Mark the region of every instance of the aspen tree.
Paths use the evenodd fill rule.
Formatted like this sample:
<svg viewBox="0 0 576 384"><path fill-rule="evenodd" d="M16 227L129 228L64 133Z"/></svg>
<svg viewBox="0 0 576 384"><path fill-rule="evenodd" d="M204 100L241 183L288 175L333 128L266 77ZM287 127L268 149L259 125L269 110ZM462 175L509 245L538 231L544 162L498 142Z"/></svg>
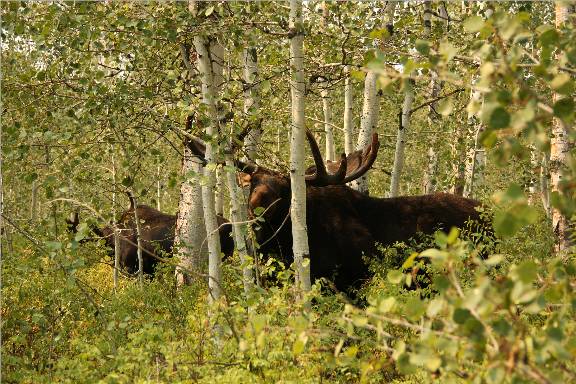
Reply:
<svg viewBox="0 0 576 384"><path fill-rule="evenodd" d="M364 85L364 91L363 106L360 127L356 149L361 150L369 144L373 133L377 127L379 108L379 97L377 91L377 76L374 72L369 70L366 75ZM385 6L383 18L383 23L388 33L388 37L393 36L393 20L397 2L393 1L388 1ZM354 189L363 193L368 193L367 173L361 177L351 182L350 186Z"/></svg>
<svg viewBox="0 0 576 384"><path fill-rule="evenodd" d="M188 147L185 142L183 151L182 174L185 178L180 187L180 195L175 234L175 252L179 260L175 272L178 285L188 284L192 281L186 271L190 270L198 272L202 263L206 260L206 248L201 245L206 237L206 228L204 224L202 193L201 185L195 180L191 180L190 175L203 175L202 161L196 157ZM195 70L190 60L187 48L181 44L181 55L190 76L194 75ZM189 11L196 16L196 5L194 1L189 1ZM189 117L186 129L191 130L193 118ZM197 117L194 122L198 123Z"/></svg>
<svg viewBox="0 0 576 384"><path fill-rule="evenodd" d="M399 184L404 164L404 154L406 134L410 126L410 118L412 106L414 98L414 81L408 77L404 84L404 100L402 108L401 119L400 118L401 123L398 130L396 144L393 168L392 167L391 182L389 196L394 197L398 195L399 189Z"/></svg>
<svg viewBox="0 0 576 384"><path fill-rule="evenodd" d="M257 117L257 112L260 106L258 94L259 90L259 73L257 61L257 52L255 47L247 47L243 50L244 74L245 87L244 90L244 113L249 119L252 126L244 141L244 150L246 155L245 159L256 160L256 156L262 133L262 129L261 124L254 124Z"/></svg>
<svg viewBox="0 0 576 384"><path fill-rule="evenodd" d="M429 194L435 192L437 183L438 161L438 156L436 152L436 147L438 138L438 134L434 131L438 130L438 125L439 121L437 117L437 102L432 102L429 107L427 119L429 128L432 132L432 137L431 144L428 150L427 156L428 160L428 165L424 177L424 184L423 189L425 194ZM424 37L428 39L432 36L432 25L431 18L432 14L431 1L427 0L424 3L423 25L424 23ZM431 70L430 97L432 100L438 97L441 87L441 83L435 70Z"/></svg>
<svg viewBox="0 0 576 384"><path fill-rule="evenodd" d="M204 168L204 183L202 187L202 200L208 247L209 301L217 301L221 294L221 272L220 245L217 220L216 218L214 189L216 180L214 169L218 148L213 142L218 133L218 116L215 91L214 76L211 54L211 43L209 39L198 34L194 38L194 44L198 57L198 67L202 81L202 102L205 106L208 116L208 120L204 130L208 139L206 143L205 158L207 164Z"/></svg>
<svg viewBox="0 0 576 384"><path fill-rule="evenodd" d="M290 13L289 22L291 83L290 81L292 109L292 124L290 150L291 207L290 211L292 227L294 262L296 267L298 281L301 289L305 292L311 290L310 273L310 259L306 221L306 187L304 178L305 164L305 134L304 95L305 85L303 65L303 33L302 4L301 0L290 0Z"/></svg>
<svg viewBox="0 0 576 384"><path fill-rule="evenodd" d="M344 120L343 124L344 128L344 139L345 153L348 155L354 151L353 136L353 88L351 82L350 69L348 65L344 66L345 79L344 102Z"/></svg>
<svg viewBox="0 0 576 384"><path fill-rule="evenodd" d="M550 159L549 164L551 184L551 191L559 193L560 185L562 181L562 174L566 167L567 159L567 154L569 150L568 141L568 129L564 121L556 117L553 120L552 131L552 135L550 143ZM570 235L568 218L564 216L558 208L553 207L551 211L552 220L552 224L555 236L555 250L559 253L564 251L568 248ZM555 24L557 29L560 29L567 21L572 6L566 2L558 1L555 4ZM553 93L553 100L555 103L562 97L557 93Z"/></svg>

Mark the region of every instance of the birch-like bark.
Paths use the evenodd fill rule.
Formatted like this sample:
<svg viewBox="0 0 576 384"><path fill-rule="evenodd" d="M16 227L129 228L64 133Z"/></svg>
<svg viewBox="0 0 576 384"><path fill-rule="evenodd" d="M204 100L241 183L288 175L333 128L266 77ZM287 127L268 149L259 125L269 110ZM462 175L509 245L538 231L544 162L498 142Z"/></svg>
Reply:
<svg viewBox="0 0 576 384"><path fill-rule="evenodd" d="M332 111L330 103L329 91L325 88L321 90L321 94L323 105L324 120L325 140L325 161L335 161L335 149L333 129L332 122ZM326 82L322 85L327 86Z"/></svg>
<svg viewBox="0 0 576 384"><path fill-rule="evenodd" d="M215 195L215 211L217 215L224 216L224 200L225 177L224 172L220 166L216 170L215 180L216 178Z"/></svg>
<svg viewBox="0 0 576 384"><path fill-rule="evenodd" d="M187 284L191 283L191 275L186 271L196 272L200 272L202 263L203 265L207 258L207 248L202 246L206 235L206 231L204 223L201 186L196 176L203 174L203 169L201 161L185 145L183 153L182 172L185 178L180 189L180 196L175 235L175 249L179 259L179 264L176 269L176 276L178 285Z"/></svg>
<svg viewBox="0 0 576 384"><path fill-rule="evenodd" d="M567 158L567 154L569 150L568 143L568 135L567 128L564 122L558 118L553 118L552 135L550 145L550 160L549 165L551 181L551 191L560 193L560 186L562 179L562 174L566 167ZM567 218L561 213L559 209L552 207L551 216L552 214L552 224L555 236L555 248L556 252L560 253L566 250L569 246L569 223ZM558 0L555 4L555 25L558 30L567 22L571 5ZM555 102L561 98L560 94L553 93L553 101Z"/></svg>
<svg viewBox="0 0 576 384"><path fill-rule="evenodd" d="M212 140L218 133L218 117L217 106L215 98L214 76L211 57L211 45L209 41L202 36L198 35L194 37L194 43L198 57L198 65L202 80L202 88L203 102L206 106L209 117L209 121L205 128L205 134L209 139L206 143L205 159L208 165L204 169L204 184L202 187L202 195L204 218L207 236L209 259L209 302L217 301L221 295L221 272L220 245L218 227L215 209L215 204L214 189L216 182L215 173L212 169L217 151Z"/></svg>
<svg viewBox="0 0 576 384"><path fill-rule="evenodd" d="M404 164L404 154L406 135L410 125L410 119L412 106L414 98L414 83L412 79L408 79L405 84L404 95L404 99L401 116L401 124L398 129L394 160L391 178L391 184L389 196L394 197L398 195L399 189L399 184L401 177Z"/></svg>
<svg viewBox="0 0 576 384"><path fill-rule="evenodd" d="M485 153L480 144L479 139L483 131L483 126L480 124L475 124L475 132L472 132L473 144L469 149L466 161L465 176L465 182L463 194L464 197L473 197L474 195L475 188L482 184L483 178L483 173L485 166Z"/></svg>
<svg viewBox="0 0 576 384"><path fill-rule="evenodd" d="M540 161L540 154L533 144L528 146L530 153L530 165L527 176L528 180L528 204L533 206L536 202L536 198L539 192L538 178L539 176L538 174L542 163Z"/></svg>
<svg viewBox="0 0 576 384"><path fill-rule="evenodd" d="M144 277L143 265L142 248L143 250L142 243L142 232L140 220L138 214L137 205L137 201L135 197L131 191L130 196L131 204L133 208L133 212L136 229L137 249L138 271L138 277L140 285L144 284L143 283Z"/></svg>
<svg viewBox="0 0 576 384"><path fill-rule="evenodd" d="M304 95L305 85L303 65L303 35L302 4L301 0L290 0L290 14L289 21L290 37L291 96L292 108L292 122L290 154L291 202L291 213L294 259L299 283L302 290L306 292L311 289L310 274L310 264L306 218L306 187L304 178L305 164L305 134Z"/></svg>
<svg viewBox="0 0 576 384"><path fill-rule="evenodd" d="M346 156L354 151L353 134L353 88L351 82L350 69L348 65L344 66L345 80L344 103L344 120L343 124L344 128L344 142Z"/></svg>
<svg viewBox="0 0 576 384"><path fill-rule="evenodd" d="M365 78L364 87L363 109L361 119L360 129L356 149L360 150L366 147L370 143L372 135L376 128L378 116L379 99L377 93L377 74L372 71L368 71ZM368 193L368 185L366 173L365 175L351 182L350 185L353 189L363 193Z"/></svg>
<svg viewBox="0 0 576 384"><path fill-rule="evenodd" d="M540 184L541 198L544 209L547 217L551 217L550 192L550 186L549 179L550 181L549 166L549 161L547 153L543 153L542 158L541 168L540 175Z"/></svg>
<svg viewBox="0 0 576 384"><path fill-rule="evenodd" d="M438 143L438 138L439 120L436 112L438 103L434 102L429 105L427 120L429 129L432 133L430 144L427 155L428 164L424 175L424 182L423 189L425 194L430 194L436 191L438 167L438 156L436 151L436 147ZM430 39L432 31L431 11L432 13L431 1L427 0L424 4L423 25L424 23L424 38ZM430 99L437 98L442 87L442 84L435 70L431 70Z"/></svg>
<svg viewBox="0 0 576 384"><path fill-rule="evenodd" d="M201 265L207 259L206 247L202 246L207 233L204 222L201 187L196 176L203 174L202 162L190 151L185 142L183 151L182 172L184 179L180 188L180 195L174 242L178 263L175 272L178 285L191 284L191 276L187 271L200 273ZM195 76L195 70L190 62L187 50L181 45L181 53L185 64L191 76ZM189 1L189 10L195 15L196 10L195 1Z"/></svg>
<svg viewBox="0 0 576 384"><path fill-rule="evenodd" d="M233 159L231 153L227 152L225 155L226 164L229 169L226 173L227 179L227 183L230 195L231 208L230 212L233 227L234 243L242 264L244 293L248 294L252 290L254 282L254 276L253 265L249 259L246 245L247 227L246 220L247 220L245 204L243 204L244 198L243 192L236 180L235 168Z"/></svg>
<svg viewBox="0 0 576 384"><path fill-rule="evenodd" d="M471 141L473 143L468 147L464 173L464 183L463 196L472 198L474 189L483 179L483 171L485 167L485 153L482 149L479 139L483 131L483 126L475 117L472 113L469 113L468 120L468 135L469 139L465 141L467 142ZM481 93L476 90L471 90L470 96L471 102L476 104L483 103L481 100Z"/></svg>
<svg viewBox="0 0 576 384"><path fill-rule="evenodd" d="M456 124L454 129L453 136L451 143L451 149L453 182L451 189L451 193L462 196L464 191L465 177L465 165L463 159L465 156L465 152L466 148L462 124Z"/></svg>
<svg viewBox="0 0 576 384"><path fill-rule="evenodd" d="M113 146L111 144L111 158L112 166L111 170L112 182L112 214L114 225L114 229L113 233L114 239L114 262L113 279L114 289L116 290L118 287L118 277L120 254L120 235L118 226L117 215L117 205L116 182L116 166L114 150Z"/></svg>
<svg viewBox="0 0 576 384"><path fill-rule="evenodd" d="M244 141L244 160L259 161L257 155L262 133L262 125L258 118L260 102L259 95L259 74L256 48L249 46L243 50L244 74L245 87L244 90L244 113L252 126ZM247 294L253 286L254 275L256 275L256 282L259 287L260 282L258 273L254 274L254 267L258 272L258 256L251 246L249 250L245 241L253 234L248 226L240 224L236 227L237 220L233 218L235 238L238 232L243 236L241 240L243 243L236 242L236 246L243 266L243 275L244 289ZM249 194L249 188L244 188L240 187L234 182L235 187L229 186L231 197L232 210L237 212L244 222L247 218L247 201ZM247 262L251 259L247 256L251 256L254 264Z"/></svg>
<svg viewBox="0 0 576 384"><path fill-rule="evenodd" d="M245 89L244 90L244 112L253 126L244 141L244 148L246 156L245 160L257 160L257 153L261 138L262 132L262 128L260 124L255 124L258 117L257 112L260 106L259 93L259 73L257 61L257 52L255 47L246 47L243 52Z"/></svg>

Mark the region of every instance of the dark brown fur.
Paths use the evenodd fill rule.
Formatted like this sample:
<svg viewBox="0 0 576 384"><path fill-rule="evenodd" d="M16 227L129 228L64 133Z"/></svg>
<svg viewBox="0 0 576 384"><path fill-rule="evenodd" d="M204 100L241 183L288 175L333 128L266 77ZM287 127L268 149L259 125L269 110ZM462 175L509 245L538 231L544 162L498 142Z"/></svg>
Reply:
<svg viewBox="0 0 576 384"><path fill-rule="evenodd" d="M144 273L153 274L159 259L170 255L173 247L176 221L177 217L159 211L147 205L138 205L137 212L141 225L143 249L142 255ZM133 207L122 213L117 226L121 229L120 246L120 266L129 273L134 273L138 271L137 238ZM233 253L234 245L231 235L231 227L227 220L220 216L217 216L221 246L221 250L226 258ZM103 238L108 248L108 254L114 258L114 240L112 227L106 226L102 228L93 228L92 231L98 236ZM77 218L73 221L69 221L69 228L74 231L79 223Z"/></svg>
<svg viewBox="0 0 576 384"><path fill-rule="evenodd" d="M311 260L311 277L315 279L323 277L332 280L338 289L345 291L351 288L357 288L368 275L368 269L361 256L375 254L375 244L391 245L396 242L408 240L419 232L431 234L438 229L448 230L452 227L463 227L468 219L481 220L475 208L480 205L478 201L444 193L429 195L388 198L376 198L367 196L346 186L337 185L322 187L307 186L307 222L309 245ZM293 263L291 223L289 218L290 186L289 179L282 175L260 170L251 175L251 184L250 209L254 210L257 206L268 207L264 214L265 221L256 232L258 243L263 245L260 250L265 254L277 254L282 261L288 264Z"/></svg>

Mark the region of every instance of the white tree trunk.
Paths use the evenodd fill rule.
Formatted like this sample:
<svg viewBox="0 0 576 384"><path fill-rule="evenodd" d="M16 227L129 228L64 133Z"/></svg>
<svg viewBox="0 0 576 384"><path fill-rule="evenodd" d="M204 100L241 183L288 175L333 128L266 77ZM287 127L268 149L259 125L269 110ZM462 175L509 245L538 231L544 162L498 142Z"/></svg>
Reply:
<svg viewBox="0 0 576 384"><path fill-rule="evenodd" d="M224 178L225 178L224 172L221 167L216 168L216 172L215 179L216 177L215 195L215 211L217 215L224 216L224 199L225 201L224 194L225 182Z"/></svg>
<svg viewBox="0 0 576 384"><path fill-rule="evenodd" d="M428 163L424 176L424 182L423 189L425 194L430 194L436 191L438 167L438 156L436 152L436 147L438 140L438 135L437 131L439 127L439 120L436 111L438 102L434 102L430 104L427 118L429 130L433 132L432 135L427 155ZM432 12L431 1L428 0L424 2L424 12L423 16L424 30L424 35L426 39L430 39L432 30L431 13ZM430 75L431 75L430 92L430 99L434 99L438 97L442 86L436 71L431 70Z"/></svg>
<svg viewBox="0 0 576 384"><path fill-rule="evenodd" d="M144 278L143 264L142 249L142 233L140 220L138 215L137 206L137 201L135 197L132 192L130 194L131 204L133 207L133 212L136 229L137 247L138 271L138 277L140 285L142 285Z"/></svg>
<svg viewBox="0 0 576 384"><path fill-rule="evenodd" d="M559 192L562 179L562 173L566 167L567 158L567 154L569 150L568 143L568 135L567 128L564 122L558 118L554 118L553 121L550 153L550 163L549 163L551 182L551 188L552 192ZM556 239L555 244L555 250L560 253L566 250L569 245L569 223L567 218L561 213L559 209L552 207L552 224ZM561 28L568 19L570 5L561 1L557 1L555 5L555 23L557 28ZM554 92L553 101L555 102L560 99L560 95Z"/></svg>
<svg viewBox="0 0 576 384"><path fill-rule="evenodd" d="M188 272L200 272L201 266L207 258L206 247L202 247L206 234L206 228L204 224L202 190L197 178L190 178L190 174L199 175L203 174L202 162L190 150L185 143L183 152L182 173L186 178L182 183L180 189L180 196L174 243L175 254L179 261L175 273L178 285L191 284L191 276ZM183 60L191 75L194 76L194 70L187 56L186 49L181 48ZM189 10L194 16L196 13L196 1L189 0Z"/></svg>
<svg viewBox="0 0 576 384"><path fill-rule="evenodd" d="M260 102L259 97L259 73L257 61L257 52L255 47L248 47L243 50L244 72L245 87L244 94L245 98L244 109L244 114L249 117L250 123L254 125L245 139L244 147L246 156L245 159L256 160L256 156L260 142L262 133L262 128L260 124L256 124L257 114Z"/></svg>
<svg viewBox="0 0 576 384"><path fill-rule="evenodd" d="M391 184L389 196L394 197L398 195L399 189L399 183L400 181L404 163L404 158L405 140L406 134L409 128L411 111L414 98L414 87L413 80L409 79L405 82L404 99L401 117L401 125L398 129L394 161L391 178Z"/></svg>
<svg viewBox="0 0 576 384"><path fill-rule="evenodd" d="M202 246L206 235L206 231L204 223L201 187L198 178L189 178L189 176L182 183L180 190L180 196L175 235L175 252L179 259L179 264L176 269L176 276L178 285L187 284L191 284L191 276L187 271L196 272L200 272L202 263L203 265L207 258L207 248ZM183 154L182 175L188 175L193 174L200 175L204 172L200 159L193 155L190 150L185 145Z"/></svg>
<svg viewBox="0 0 576 384"><path fill-rule="evenodd" d="M364 149L371 141L372 135L376 128L378 117L378 107L379 107L376 82L378 77L377 74L369 70L365 78L364 87L363 109L361 119L360 131L356 148L358 150ZM349 183L354 190L364 193L368 193L368 187L367 176L365 175Z"/></svg>
<svg viewBox="0 0 576 384"><path fill-rule="evenodd" d="M226 172L231 204L231 218L233 227L234 243L242 264L244 292L247 294L252 290L254 279L253 265L247 254L246 239L248 227L246 222L247 218L246 213L246 207L243 203L244 199L243 191L236 181L236 173L234 170L234 163L231 153L226 153L225 158L226 164L229 170Z"/></svg>
<svg viewBox="0 0 576 384"><path fill-rule="evenodd" d="M332 122L332 111L331 109L329 93L327 89L322 89L321 94L323 105L324 120L325 140L325 160L328 161L328 160L333 161L335 160L335 149L333 129Z"/></svg>
<svg viewBox="0 0 576 384"><path fill-rule="evenodd" d="M112 214L114 226L114 262L113 279L114 289L116 290L118 287L118 273L119 269L120 249L120 236L117 219L117 205L116 182L116 164L115 160L114 149L111 144L111 158L112 166L111 170L112 180Z"/></svg>
<svg viewBox="0 0 576 384"><path fill-rule="evenodd" d="M463 196L466 197L473 197L475 189L480 186L483 180L483 174L486 159L484 150L481 147L479 139L483 131L483 128L481 124L476 124L474 133L473 134L473 145L469 148L465 172L465 182Z"/></svg>
<svg viewBox="0 0 576 384"><path fill-rule="evenodd" d="M471 146L465 145L468 149L466 159L464 174L464 183L463 196L472 198L474 189L480 182L483 178L483 172L485 165L485 153L482 149L479 140L480 136L484 130L482 125L471 112L468 116L468 131L466 143L471 142ZM473 89L470 94L470 102L476 104L483 103L481 92ZM476 78L471 83L476 84Z"/></svg>
<svg viewBox="0 0 576 384"><path fill-rule="evenodd" d="M304 178L305 164L305 134L304 95L305 85L303 65L303 38L302 5L301 0L290 0L290 14L289 21L290 35L291 98L292 104L292 122L290 156L291 199L291 213L294 260L301 289L305 292L311 290L310 273L310 265L306 219L306 187Z"/></svg>
<svg viewBox="0 0 576 384"><path fill-rule="evenodd" d="M549 181L550 177L549 172L549 162L547 154L543 152L542 159L540 175L540 187L542 203L547 217L551 217L550 194L550 185Z"/></svg>
<svg viewBox="0 0 576 384"><path fill-rule="evenodd" d="M199 71L202 77L202 88L203 102L206 106L209 117L209 121L205 128L206 135L209 139L206 143L205 159L208 164L204 169L204 178L205 182L202 188L202 195L204 218L207 236L209 259L209 302L217 301L221 295L221 254L218 227L216 216L215 207L214 187L216 182L215 173L210 165L216 161L217 148L214 147L212 138L218 136L218 119L217 104L215 98L215 91L214 76L211 57L211 45L209 41L203 37L198 35L194 37L194 43L198 57L198 65Z"/></svg>
<svg viewBox="0 0 576 384"><path fill-rule="evenodd" d="M347 64L344 68L345 76L344 107L344 140L345 152L347 155L354 152L353 133L353 88L351 83L350 70L349 66Z"/></svg>

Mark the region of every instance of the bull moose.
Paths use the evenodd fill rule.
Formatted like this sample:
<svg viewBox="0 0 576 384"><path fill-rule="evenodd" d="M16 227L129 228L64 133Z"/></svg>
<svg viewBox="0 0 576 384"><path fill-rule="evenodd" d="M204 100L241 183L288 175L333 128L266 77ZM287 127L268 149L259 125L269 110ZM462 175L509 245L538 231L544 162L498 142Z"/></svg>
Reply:
<svg viewBox="0 0 576 384"><path fill-rule="evenodd" d="M176 221L177 216L167 214L146 205L137 205L137 215L142 224L141 226L143 250L142 254L143 264L143 272L147 274L153 274L157 264L163 256L170 255L174 241ZM122 269L131 274L136 273L138 269L137 244L137 233L134 218L134 206L122 213L118 222L118 226L120 230L120 257L119 262ZM233 254L234 244L231 235L231 224L223 217L217 216L221 246L221 250L225 258ZM114 243L113 228L109 226L91 228L92 232L98 237L86 239L93 240L104 239L110 256L114 258ZM75 212L73 220L68 220L68 226L75 233L79 222L78 212Z"/></svg>
<svg viewBox="0 0 576 384"><path fill-rule="evenodd" d="M324 164L318 145L311 132L307 131L307 137L316 166L310 168L306 176L307 222L312 279L325 278L333 281L337 289L344 291L358 287L369 275L368 267L362 259L363 255L376 255L376 243L391 245L396 242L408 240L419 233L431 234L440 229L448 230L452 227L463 227L468 220L482 221L476 208L480 205L478 201L452 194L442 193L428 195L387 198L371 197L350 188L345 184L362 176L370 169L375 160L379 146L378 136L374 133L371 143L363 150L354 152L347 157L342 155L339 162ZM276 254L280 260L288 264L293 263L292 238L290 212L291 189L289 176L250 162L237 161L236 166L242 173L241 180L250 188L249 209L253 215L257 207L264 208L262 215L264 220L255 231L262 255ZM203 143L197 139L191 141L189 146L196 155L203 159Z"/></svg>

